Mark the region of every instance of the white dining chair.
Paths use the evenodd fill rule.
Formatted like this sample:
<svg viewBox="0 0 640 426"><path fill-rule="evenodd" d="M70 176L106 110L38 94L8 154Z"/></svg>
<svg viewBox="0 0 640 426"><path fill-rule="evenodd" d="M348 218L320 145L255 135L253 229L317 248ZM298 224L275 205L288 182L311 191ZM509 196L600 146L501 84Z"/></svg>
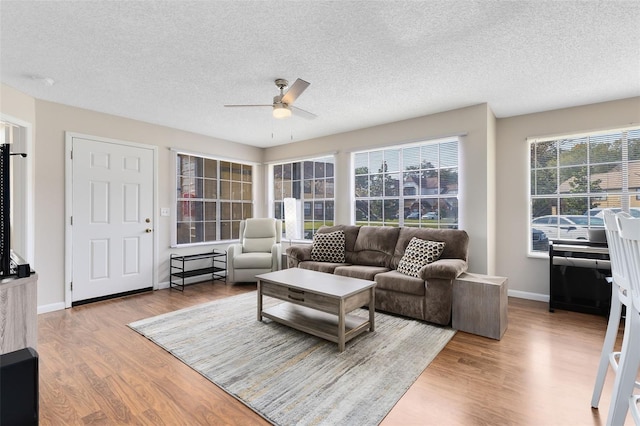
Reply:
<svg viewBox="0 0 640 426"><path fill-rule="evenodd" d="M623 245L623 263L630 285L631 303L628 305L622 347L612 393L611 401L607 419L607 426L620 426L624 424L630 404L634 400L633 391L640 362L640 219L632 218L620 214L616 216Z"/></svg>
<svg viewBox="0 0 640 426"><path fill-rule="evenodd" d="M640 425L640 407L638 407L638 403L640 400L640 395L632 395L629 400L629 411L631 412L635 425Z"/></svg>
<svg viewBox="0 0 640 426"><path fill-rule="evenodd" d="M617 371L620 352L614 352L614 347L618 334L622 311L622 307L630 305L631 301L630 294L630 286L627 274L625 273L623 248L616 215L612 210L608 209L603 211L603 217L611 267L612 276L607 279L611 285L611 305L607 327L591 401L591 406L597 409L602 392L609 365L615 373Z"/></svg>

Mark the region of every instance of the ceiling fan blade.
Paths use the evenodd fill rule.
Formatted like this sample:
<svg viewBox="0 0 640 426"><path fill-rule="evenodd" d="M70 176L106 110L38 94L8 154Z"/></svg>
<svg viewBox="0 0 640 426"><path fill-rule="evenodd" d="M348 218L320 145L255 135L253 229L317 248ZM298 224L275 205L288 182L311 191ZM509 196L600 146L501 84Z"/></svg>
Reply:
<svg viewBox="0 0 640 426"><path fill-rule="evenodd" d="M294 106L290 106L291 109L294 115L307 119L314 119L318 117L318 116L310 112L300 108Z"/></svg>
<svg viewBox="0 0 640 426"><path fill-rule="evenodd" d="M291 105L306 89L310 84L310 83L306 81L301 79L297 79L292 86L291 86L282 99L282 102Z"/></svg>
<svg viewBox="0 0 640 426"><path fill-rule="evenodd" d="M273 107L273 105L271 104L225 104L224 107Z"/></svg>

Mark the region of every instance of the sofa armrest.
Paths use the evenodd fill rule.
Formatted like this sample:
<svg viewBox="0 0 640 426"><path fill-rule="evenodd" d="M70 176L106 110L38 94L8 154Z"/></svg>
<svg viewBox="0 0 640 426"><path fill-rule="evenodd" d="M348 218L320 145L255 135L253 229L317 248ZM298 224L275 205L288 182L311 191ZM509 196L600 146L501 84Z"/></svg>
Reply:
<svg viewBox="0 0 640 426"><path fill-rule="evenodd" d="M236 277L234 265L234 257L237 255L242 253L242 245L237 243L235 244L230 244L227 249L227 281L230 283L236 282Z"/></svg>
<svg viewBox="0 0 640 426"><path fill-rule="evenodd" d="M454 279L467 270L468 266L467 262L461 259L440 259L422 267L419 273L421 278L425 280L437 278L440 279Z"/></svg>
<svg viewBox="0 0 640 426"><path fill-rule="evenodd" d="M242 253L243 251L242 245L238 243L234 243L236 244L230 244L227 249L227 255L228 259L231 259L237 255Z"/></svg>
<svg viewBox="0 0 640 426"><path fill-rule="evenodd" d="M299 244L297 245L292 245L286 248L286 253L288 261L288 267L297 267L299 263L303 261L307 261L311 260L311 254L312 244Z"/></svg>

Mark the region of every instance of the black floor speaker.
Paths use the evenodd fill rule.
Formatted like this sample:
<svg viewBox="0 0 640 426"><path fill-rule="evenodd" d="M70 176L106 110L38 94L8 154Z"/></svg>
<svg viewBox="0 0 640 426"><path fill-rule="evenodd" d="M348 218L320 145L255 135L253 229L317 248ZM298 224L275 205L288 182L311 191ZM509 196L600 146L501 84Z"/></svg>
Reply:
<svg viewBox="0 0 640 426"><path fill-rule="evenodd" d="M38 380L38 353L32 348L26 348L20 350L0 355L0 425L7 426L38 425L38 405L39 401Z"/></svg>

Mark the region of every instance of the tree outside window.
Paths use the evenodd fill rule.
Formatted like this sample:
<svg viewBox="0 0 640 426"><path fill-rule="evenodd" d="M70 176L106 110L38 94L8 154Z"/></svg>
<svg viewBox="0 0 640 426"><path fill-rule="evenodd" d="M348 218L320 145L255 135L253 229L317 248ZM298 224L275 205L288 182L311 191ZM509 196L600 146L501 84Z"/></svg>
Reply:
<svg viewBox="0 0 640 426"><path fill-rule="evenodd" d="M548 239L584 239L588 228L602 227L602 210L608 208L640 215L640 203L635 194L640 188L640 128L633 128L597 134L530 141L530 205L531 237L530 251L548 252ZM555 220L551 226L546 225L547 217L563 218L573 223L562 227L561 220Z"/></svg>
<svg viewBox="0 0 640 426"><path fill-rule="evenodd" d="M354 208L354 222L359 225L404 226L443 228L458 228L458 139L402 146L384 149L358 152L353 154Z"/></svg>
<svg viewBox="0 0 640 426"><path fill-rule="evenodd" d="M271 178L273 195L272 209L275 219L284 220L284 199L289 197L300 200L302 211L301 234L303 239L312 239L316 231L322 226L332 226L334 222L334 207L335 203L334 188L334 156L313 158L295 162L272 164Z"/></svg>

